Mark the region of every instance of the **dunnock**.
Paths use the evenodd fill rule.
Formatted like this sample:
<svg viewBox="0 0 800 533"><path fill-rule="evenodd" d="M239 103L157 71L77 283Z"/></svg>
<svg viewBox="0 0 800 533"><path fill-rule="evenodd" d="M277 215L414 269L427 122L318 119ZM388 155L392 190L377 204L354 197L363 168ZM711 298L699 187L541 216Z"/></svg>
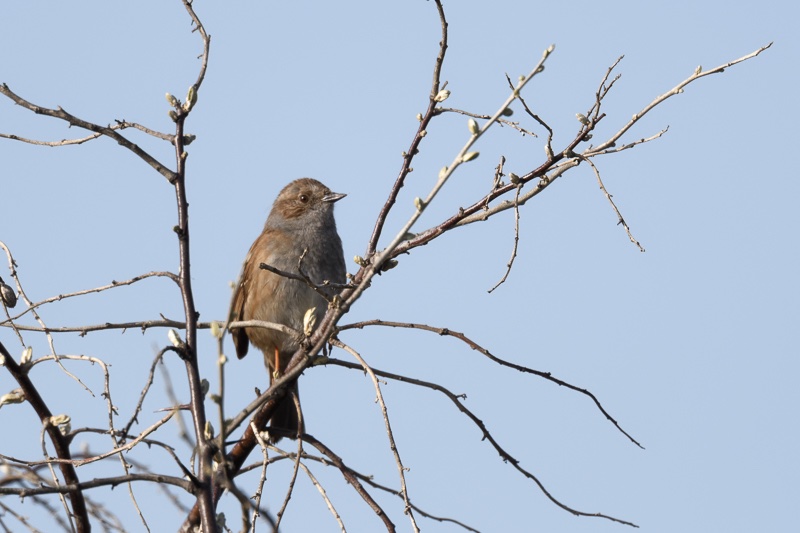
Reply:
<svg viewBox="0 0 800 533"><path fill-rule="evenodd" d="M259 268L262 262L285 272L299 274L298 267L318 287L326 281L342 285L347 279L341 240L337 232L333 213L334 203L346 195L332 192L320 182L310 178L302 178L289 183L279 194L266 221L263 231L252 245L245 259L240 280L234 294L230 315L231 320L260 320L283 324L299 332L303 331L304 316L309 309L316 308L315 315L319 324L328 306L326 299L305 283ZM249 327L232 329L231 332L238 357L242 358L248 353L249 342L263 352L266 364L270 371L270 382L284 372L302 337L287 334L271 329ZM271 419L271 426L289 431L293 435L304 431L293 397L298 397L296 383L279 402ZM331 298L338 289L321 287ZM270 439L274 444L281 438L277 436Z"/></svg>

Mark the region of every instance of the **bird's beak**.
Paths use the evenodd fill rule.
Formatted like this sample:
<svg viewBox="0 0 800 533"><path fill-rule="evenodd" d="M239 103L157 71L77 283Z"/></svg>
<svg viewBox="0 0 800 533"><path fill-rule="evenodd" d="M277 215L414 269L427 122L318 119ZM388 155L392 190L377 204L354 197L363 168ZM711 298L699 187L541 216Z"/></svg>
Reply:
<svg viewBox="0 0 800 533"><path fill-rule="evenodd" d="M326 195L322 198L323 203L324 202L328 202L333 203L345 197L346 195L347 194L339 193L330 193Z"/></svg>

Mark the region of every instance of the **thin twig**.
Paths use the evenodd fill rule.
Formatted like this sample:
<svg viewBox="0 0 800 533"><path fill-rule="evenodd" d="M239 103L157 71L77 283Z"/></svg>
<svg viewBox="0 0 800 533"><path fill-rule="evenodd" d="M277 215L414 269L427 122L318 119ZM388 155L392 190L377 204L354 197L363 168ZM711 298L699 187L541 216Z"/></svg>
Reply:
<svg viewBox="0 0 800 533"><path fill-rule="evenodd" d="M255 437L262 452L261 472L257 483L255 493L253 497L254 503L253 515L251 523L252 533L255 533L256 524L260 514L261 499L263 492L263 488L266 481L267 467L269 463L268 444L258 429L252 421L251 428L253 430ZM276 517L273 529L277 530L281 517L279 513Z"/></svg>
<svg viewBox="0 0 800 533"><path fill-rule="evenodd" d="M340 290L346 288L352 288L352 285L348 284L333 283L328 280L324 280L318 285L311 280L300 268L305 251L298 262L300 262L299 269L300 274L296 274L286 271L265 263L260 263L259 268L276 274L283 277L303 282L327 301L331 302L331 297L330 292L323 289L327 288L331 288L336 290Z"/></svg>
<svg viewBox="0 0 800 533"><path fill-rule="evenodd" d="M324 488L306 465L302 463L298 463L309 478L312 483L317 489L327 506L332 515L337 522L342 533L346 533L346 529L341 517L328 496Z"/></svg>
<svg viewBox="0 0 800 533"><path fill-rule="evenodd" d="M437 113L448 113L446 112L454 113L485 120L491 119L491 115L474 113L460 109L440 107L436 109ZM520 126L520 122L514 121L509 121L509 120L501 118L497 120L497 124L508 126L522 134L523 136L527 135L534 138L538 137L537 134Z"/></svg>
<svg viewBox="0 0 800 533"><path fill-rule="evenodd" d="M362 473L350 468L351 473L355 475L361 481L377 489L402 499L401 491L383 485L374 481L373 476ZM450 523L459 526L468 531L475 533L480 533L479 531L455 519L433 515L425 511L413 503L411 503L412 508L421 516L442 523ZM302 459L305 461L314 461L327 466L336 466L323 457L309 454L304 451ZM293 454L279 450L281 455L270 457L270 463L282 460L294 460ZM259 468L261 464L254 464L241 468L240 474ZM306 466L301 463L301 467Z"/></svg>
<svg viewBox="0 0 800 533"><path fill-rule="evenodd" d="M708 70L695 72L690 76L665 93L657 97L640 111L634 114L630 120L619 130L606 141L595 148L594 152L599 152L612 146L635 124L650 111L669 98L683 92L683 88L700 78L713 74L723 72L727 68L755 57L772 46L772 41L751 53ZM589 156L595 154L583 154Z"/></svg>
<svg viewBox="0 0 800 533"><path fill-rule="evenodd" d="M412 529L418 533L419 529L413 513L405 477L405 468L400 457L389 419L388 412L378 380L371 368L356 350L337 339L331 339L331 344L344 350L352 355L359 363L365 372L369 374L374 386L378 402L380 406L389 442L390 450L392 451L399 474L400 484L400 490L405 506L404 513L408 515L411 523Z"/></svg>
<svg viewBox="0 0 800 533"><path fill-rule="evenodd" d="M61 107L54 109L46 108L32 103L11 91L7 84L3 83L0 87L0 93L12 100L17 104L37 114L53 117L67 122L71 125L109 137L133 153L171 182L175 180L175 173L169 169L148 153L119 133L110 126L103 126L83 120L69 113Z"/></svg>
<svg viewBox="0 0 800 533"><path fill-rule="evenodd" d="M405 180L410 171L412 161L417 153L428 126L435 113L438 104L436 97L440 90L441 78L441 72L448 46L448 26L441 0L435 0L441 27L441 39L439 45L439 51L434 65L430 95L427 109L423 115L417 130L407 152L403 152L403 162L399 173L386 201L379 212L367 249L365 257L369 259L374 255L386 221L390 212L396 201L400 191L405 184Z"/></svg>
<svg viewBox="0 0 800 533"><path fill-rule="evenodd" d="M450 399L462 413L466 415L479 429L483 435L483 439L488 441L505 462L509 463L521 474L535 483L546 497L557 506L576 516L588 516L602 518L622 524L637 527L634 523L601 513L590 513L577 510L563 503L552 495L535 475L520 466L520 462L501 447L486 427L484 423L460 401L464 397L455 394L439 384L413 378L372 368L375 374L382 377L431 389L442 393ZM346 361L330 358L326 363L364 371L360 365Z"/></svg>
<svg viewBox="0 0 800 533"><path fill-rule="evenodd" d="M102 292L119 287L127 286L152 277L165 277L173 281L177 282L177 276L170 272L150 272L119 282L114 280L109 284L106 285L59 295L47 298L38 302L30 303L25 310L12 317L12 320L17 320L32 310L47 304L75 297L82 296L89 294ZM0 322L0 325L5 325L5 322Z"/></svg>
<svg viewBox="0 0 800 533"><path fill-rule="evenodd" d="M517 254L519 239L519 221L520 217L518 201L519 201L519 196L521 189L521 185L517 190L514 203L515 232L514 239L514 243L511 256L506 266L507 266L506 270L503 276L492 288L488 290L490 294L507 280L513 266Z"/></svg>
<svg viewBox="0 0 800 533"><path fill-rule="evenodd" d="M397 530L388 516L379 505L364 488L353 471L344 463L342 459L325 445L310 434L304 434L302 439L316 448L332 462L339 470L346 480L353 488L372 509L382 521L386 529L389 533L393 533ZM363 370L360 365L353 365Z"/></svg>
<svg viewBox="0 0 800 533"><path fill-rule="evenodd" d="M98 478L78 483L71 483L55 486L47 486L43 485L21 488L0 486L0 495L14 495L24 498L34 495L51 494L69 494L93 488L110 486L115 487L133 481L144 481L159 484L166 484L180 487L188 493L192 493L192 482L181 478L154 473L140 474L132 473L123 476Z"/></svg>
<svg viewBox="0 0 800 533"><path fill-rule="evenodd" d="M494 355L488 350L471 339L464 334L448 328L440 328L422 324L385 321L376 319L341 326L339 331L345 331L351 329L362 329L369 326L379 326L421 330L435 333L441 336L448 336L458 339L485 356L496 363L523 373L531 374L541 377L558 385L583 394L592 399L598 409L613 425L635 445L643 449L642 445L622 428L619 424L605 409L594 394L587 390L576 386L555 377L551 373L536 370L504 360Z"/></svg>
<svg viewBox="0 0 800 533"><path fill-rule="evenodd" d="M636 245L641 252L645 252L645 250L642 246L639 241L634 238L628 225L624 219L620 211L613 200L612 195L610 195L604 185L597 167L589 158L583 158L591 167L594 172L600 188L616 213L618 218L618 224L624 227L631 242Z"/></svg>
<svg viewBox="0 0 800 533"><path fill-rule="evenodd" d="M574 152L578 145L587 140L587 136L605 115L596 113L596 101L591 110L591 118L589 126L583 127L562 151L554 153L548 141L547 147L548 157L546 161L520 178L522 184L539 179L535 187L520 197L518 204L522 205L545 189L560 176L583 161L582 157L591 157L622 150L614 148L618 139L643 117L648 112L668 98L681 92L686 85L704 76L724 71L724 69L755 57L772 45L770 42L752 53L709 70L699 72L691 76L666 93L657 98L633 117L626 125L601 144L578 155ZM427 244L444 233L456 227L487 220L497 213L514 208L514 203L510 201L502 202L486 210L488 203L509 193L517 187L510 183L493 190L467 208L463 208L446 220L399 243L386 258L381 257L381 261L404 254L414 248ZM606 73L598 91L601 96L605 96L616 78L610 84L606 84L612 68L619 62L619 58ZM647 139L643 139L627 145L623 149L627 149L660 136L664 131ZM528 110L535 119L536 115ZM545 126L543 121L539 122Z"/></svg>
<svg viewBox="0 0 800 533"><path fill-rule="evenodd" d="M97 132L82 138L72 139L63 139L59 141L45 141L30 139L13 134L0 133L0 138L4 138L18 141L34 145L52 147L57 147L75 145L79 145L103 136L103 132ZM129 128L134 128L154 137L173 143L173 135L161 133L150 129L140 124L128 122L123 120L118 120L116 124L107 127L112 130L123 130Z"/></svg>
<svg viewBox="0 0 800 533"><path fill-rule="evenodd" d="M285 496L281 506L279 510L276 514L276 530L279 528L282 518L288 506L288 504L292 496L299 471L301 459L303 451L302 442L302 438L297 438L297 449L293 466L292 474L288 484ZM292 393L292 395L298 408L298 411L300 415L299 404L296 394ZM298 424L299 427L303 427L302 418Z"/></svg>

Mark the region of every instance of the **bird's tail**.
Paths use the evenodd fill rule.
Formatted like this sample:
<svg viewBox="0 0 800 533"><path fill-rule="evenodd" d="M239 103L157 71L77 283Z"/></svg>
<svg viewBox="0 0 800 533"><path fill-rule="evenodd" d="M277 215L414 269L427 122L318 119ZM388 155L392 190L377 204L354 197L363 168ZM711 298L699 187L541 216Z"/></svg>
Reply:
<svg viewBox="0 0 800 533"><path fill-rule="evenodd" d="M294 438L299 433L304 433L304 426L299 415L299 391L296 383L289 388L283 397L278 402L270 420L270 427L279 429L281 434L274 434L270 436L270 443L275 444L285 435ZM297 406L295 403L295 397L297 400Z"/></svg>

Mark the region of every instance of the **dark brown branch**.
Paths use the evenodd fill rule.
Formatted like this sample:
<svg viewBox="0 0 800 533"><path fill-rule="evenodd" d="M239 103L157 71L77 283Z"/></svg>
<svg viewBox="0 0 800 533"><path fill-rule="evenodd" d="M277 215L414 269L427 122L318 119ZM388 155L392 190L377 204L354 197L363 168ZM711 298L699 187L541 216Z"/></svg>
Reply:
<svg viewBox="0 0 800 533"><path fill-rule="evenodd" d="M52 443L58 458L65 460L71 460L71 455L67 438L62 434L58 427L53 425L50 421L52 414L36 388L30 380L27 374L10 355L2 343L0 343L0 353L4 360L4 365L23 391L26 399L39 417ZM76 528L79 533L89 533L91 528L84 497L76 471L72 464L68 462L58 464L68 488L62 491L69 495L76 524Z"/></svg>
<svg viewBox="0 0 800 533"><path fill-rule="evenodd" d="M483 347L462 333L446 328L440 328L422 324L385 321L377 319L340 326L339 331L345 331L351 329L362 329L369 326L380 326L410 329L415 329L432 332L442 336L448 336L458 339L496 363L523 373L532 374L543 378L556 384L585 395L592 399L598 409L613 425L635 445L643 449L642 445L622 428L619 424L605 409L594 394L587 390L576 386L555 377L550 373L536 370L504 360L494 355L487 349Z"/></svg>
<svg viewBox="0 0 800 533"><path fill-rule="evenodd" d="M257 436L253 428L257 431L262 431L266 428L278 402L288 390L288 385L294 382L308 363L306 360L306 365L298 364L293 368L288 368L284 375L273 383L271 387L250 405L256 405L258 410L253 418L252 423L247 425L241 438L225 457L226 472L217 472L213 485L213 502L215 506L222 495L222 489L226 483L226 479L231 479L237 475L247 458L258 443ZM199 505L195 504L181 527L180 532L190 532L201 523L201 511ZM228 433L238 425L232 422L230 427L226 428L225 433ZM223 449L219 443L218 448Z"/></svg>
<svg viewBox="0 0 800 533"><path fill-rule="evenodd" d="M195 26L194 31L198 31L200 33L203 46L203 52L201 56L201 65L196 82L193 85L198 92L204 80L208 64L210 49L211 36L208 35L203 25L193 8L193 0L183 0L183 3Z"/></svg>
<svg viewBox="0 0 800 533"><path fill-rule="evenodd" d="M548 133L546 148L546 152L549 158L552 153L552 146L551 146L553 135L553 129L540 117L529 108L524 98L523 98L521 94L517 97L526 113L540 125L546 129ZM513 91L514 85L510 77L506 73L506 79L509 86Z"/></svg>
<svg viewBox="0 0 800 533"><path fill-rule="evenodd" d="M614 210L618 219L618 225L622 225L625 230L631 242L638 247L641 252L645 252L644 248L640 243L633 235L630 228L613 199L612 195L607 190L603 182L598 167L588 158L583 158L592 169L595 174L599 187Z"/></svg>
<svg viewBox="0 0 800 533"><path fill-rule="evenodd" d="M186 322L186 343L184 360L190 395L190 407L196 444L197 468L196 496L199 513L199 523L207 533L211 533L217 529L216 519L212 461L213 449L212 443L205 434L207 420L204 403L204 394L200 376L198 357L197 327L198 315L195 305L192 285L190 249L189 204L187 200L186 173L186 164L188 155L185 144L184 125L196 102L198 93L206 72L210 46L210 39L193 8L191 0L183 0L183 4L200 34L203 46L202 61L197 80L189 90L186 101L183 106L176 106L175 119L176 130L174 140L176 163L176 171L173 178L170 182L174 185L178 215L178 224L176 231L179 249L179 280Z"/></svg>
<svg viewBox="0 0 800 533"><path fill-rule="evenodd" d="M483 439L488 441L505 462L509 463L524 476L534 482L548 499L559 507L576 516L587 516L601 518L633 527L639 527L634 523L600 513L590 513L577 510L568 506L555 498L535 475L520 466L519 461L503 449L488 430L483 422L462 403L459 396L438 384L383 371L373 368L374 373L382 377L431 389L440 392L449 398L456 406L464 414L479 428L483 435ZM347 361L329 358L326 364L332 364L356 370L363 370L361 365Z"/></svg>
<svg viewBox="0 0 800 533"><path fill-rule="evenodd" d="M467 208L461 208L452 216L438 225L428 229L401 243L390 253L390 258L395 258L417 247L425 245L432 241L447 231L453 229L470 216L480 213L485 210L487 205L497 198L517 189L518 184L507 183L503 186L495 188ZM542 177L559 163L566 158L572 159L576 147L583 141L586 134L595 126L593 122L589 128L582 128L573 140L567 145L565 149L549 158L537 168L520 177L519 181L520 185ZM536 195L548 187L551 182L550 180L540 180L535 189L529 194ZM514 205L509 201L509 208ZM520 204L525 203L521 199Z"/></svg>
<svg viewBox="0 0 800 533"><path fill-rule="evenodd" d="M407 152L404 153L402 165L398 176L377 218L375 226L368 245L365 257L369 260L375 253L386 220L409 173L414 156L419 152L419 146L430 121L436 114L436 107L438 103L435 99L440 90L440 76L447 48L448 26L441 0L435 0L440 20L442 34L437 57L435 63L428 107L421 120L417 131Z"/></svg>
<svg viewBox="0 0 800 533"><path fill-rule="evenodd" d="M299 259L298 266L299 275L291 272L285 271L271 265L264 263L259 263L259 268L277 274L277 275L305 283L310 288L323 297L326 301L330 302L332 298L330 292L324 289L329 288L340 290L353 287L349 284L334 283L324 279L321 284L316 285L302 269L302 262L305 256L305 250Z"/></svg>
<svg viewBox="0 0 800 533"><path fill-rule="evenodd" d="M359 482L356 473L344 464L343 460L326 446L310 434L303 434L302 439L316 448L332 462L339 470L346 480L379 517L382 521L387 531L391 532L395 532L395 526L387 515L380 506L370 495ZM354 366L361 368L359 364Z"/></svg>

